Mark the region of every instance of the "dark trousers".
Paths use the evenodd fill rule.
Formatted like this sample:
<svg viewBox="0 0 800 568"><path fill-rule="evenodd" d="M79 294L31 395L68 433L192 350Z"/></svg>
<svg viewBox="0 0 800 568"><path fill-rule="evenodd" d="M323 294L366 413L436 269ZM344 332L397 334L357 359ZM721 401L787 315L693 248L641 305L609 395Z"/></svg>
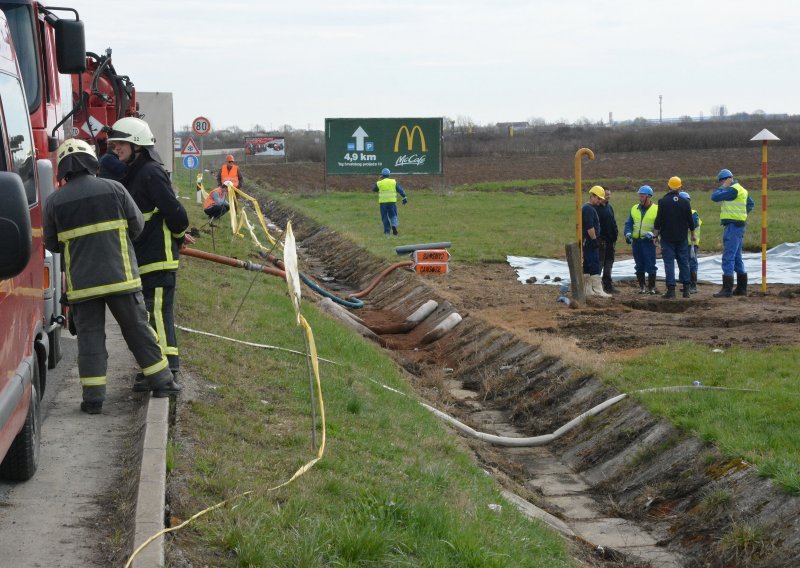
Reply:
<svg viewBox="0 0 800 568"><path fill-rule="evenodd" d="M226 205L213 205L203 210L206 215L215 219L220 217L229 211L229 205L225 204Z"/></svg>
<svg viewBox="0 0 800 568"><path fill-rule="evenodd" d="M388 202L386 203L380 203L380 212L383 225L384 234L389 235L392 227L398 227L398 211L396 202Z"/></svg>
<svg viewBox="0 0 800 568"><path fill-rule="evenodd" d="M676 283L675 274L675 262L677 262L679 269L679 279L682 284L686 286L690 283L689 258L689 247L686 240L674 241L666 241L662 239L661 246L662 259L665 267L665 276L667 287L675 287Z"/></svg>
<svg viewBox="0 0 800 568"><path fill-rule="evenodd" d="M600 240L599 256L600 264L602 268L602 280L604 284L611 285L612 281L611 275L612 269L615 259L615 242L607 242L603 240Z"/></svg>
<svg viewBox="0 0 800 568"><path fill-rule="evenodd" d="M102 297L71 304L72 316L76 328L78 344L78 364L80 380L83 387L83 399L87 402L101 402L105 399L107 364L108 354L106 349L105 316L107 306L118 323L127 345L146 376L157 382L173 379L168 365L156 336L147 321L147 314L142 293L137 292Z"/></svg>
<svg viewBox="0 0 800 568"><path fill-rule="evenodd" d="M599 250L594 242L586 239L583 245L583 273L591 275L599 275L601 270L601 266L599 254Z"/></svg>
<svg viewBox="0 0 800 568"><path fill-rule="evenodd" d="M177 371L180 365L173 311L175 293L174 274L173 272L172 285L153 287L147 286L143 288L143 292L150 323L156 333L158 341L169 362L169 368L173 371Z"/></svg>
<svg viewBox="0 0 800 568"><path fill-rule="evenodd" d="M655 276L657 272L656 257L656 249L655 244L652 239L633 239L632 244L632 249L635 266L635 271L637 274L644 273Z"/></svg>

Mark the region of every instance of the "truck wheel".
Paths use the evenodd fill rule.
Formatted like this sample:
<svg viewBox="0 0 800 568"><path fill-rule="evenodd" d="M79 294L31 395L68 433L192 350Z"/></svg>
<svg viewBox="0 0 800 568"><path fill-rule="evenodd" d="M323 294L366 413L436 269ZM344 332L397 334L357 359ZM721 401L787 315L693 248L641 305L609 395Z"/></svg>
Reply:
<svg viewBox="0 0 800 568"><path fill-rule="evenodd" d="M22 429L14 440L6 456L0 465L0 477L13 481L26 481L32 478L38 466L40 447L40 434L41 422L39 388L39 367L38 358L34 355L33 359L34 363L32 382L32 390L30 403L25 422Z"/></svg>
<svg viewBox="0 0 800 568"><path fill-rule="evenodd" d="M52 331L48 333L50 348L47 364L48 369L53 369L56 367L62 356L61 345L61 340L62 326L59 325Z"/></svg>

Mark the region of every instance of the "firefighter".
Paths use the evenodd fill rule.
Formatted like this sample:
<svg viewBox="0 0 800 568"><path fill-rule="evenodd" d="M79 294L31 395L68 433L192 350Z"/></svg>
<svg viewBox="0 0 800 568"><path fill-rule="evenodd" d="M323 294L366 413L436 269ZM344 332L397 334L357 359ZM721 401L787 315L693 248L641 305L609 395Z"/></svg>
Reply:
<svg viewBox="0 0 800 568"><path fill-rule="evenodd" d="M80 409L89 414L100 414L105 399L108 355L105 346L105 313L107 306L121 328L125 341L141 367L143 376L154 396L163 397L178 393L182 388L174 381L169 365L155 334L147 321L141 281L131 241L140 234L144 226L143 215L121 183L96 177L99 165L92 148L84 141L69 138L57 150L58 180L66 180L65 185L47 199L44 209L44 240L47 250L64 255L67 286L66 295L78 338L78 365L83 397Z"/></svg>
<svg viewBox="0 0 800 568"><path fill-rule="evenodd" d="M380 213L383 225L384 235L388 236L391 233L398 236L398 225L399 223L396 202L398 193L402 198L402 204L406 205L408 201L404 189L399 185L395 179L388 177L392 174L388 168L383 168L381 172L381 177L373 187L373 192L378 192L379 200Z"/></svg>
<svg viewBox="0 0 800 568"><path fill-rule="evenodd" d="M161 160L154 147L155 140L147 123L139 118L127 117L119 120L113 125L108 141L114 152L129 168L121 181L144 215L145 224L142 234L133 242L142 280L143 292L150 320L169 362L170 368L176 376L179 369L179 355L173 317L173 308L176 285L176 272L179 266L179 250L183 243L194 243L194 239L185 233L189 223L186 211L177 199ZM148 384L138 379L133 390L147 390Z"/></svg>
<svg viewBox="0 0 800 568"><path fill-rule="evenodd" d="M203 203L204 213L213 219L217 219L229 211L230 206L227 199L228 187L228 181L221 186L215 189L208 194Z"/></svg>
<svg viewBox="0 0 800 568"><path fill-rule="evenodd" d="M637 193L639 197L639 203L633 206L624 227L624 231L626 242L631 245L635 264L635 271L641 294L657 294L655 286L657 269L656 258L655 236L653 231L655 219L658 211L658 205L652 203L653 189L649 186L645 185L640 187ZM645 273L647 273L647 285L645 285Z"/></svg>
<svg viewBox="0 0 800 568"><path fill-rule="evenodd" d="M747 296L747 290L748 276L742 258L743 237L745 233L747 216L754 206L754 202L750 198L746 189L735 180L731 171L723 168L718 175L718 181L721 185L711 194L711 200L715 202L721 202L720 223L723 227L723 249L722 260L723 280L722 289L713 297ZM733 291L733 276L735 270L736 276L736 289Z"/></svg>
<svg viewBox="0 0 800 568"><path fill-rule="evenodd" d="M243 189L243 178L240 169L235 163L234 156L230 154L226 156L226 163L220 169L217 175L217 182L220 187L226 182L230 182L238 189Z"/></svg>
<svg viewBox="0 0 800 568"><path fill-rule="evenodd" d="M700 244L702 220L696 210L692 209L692 215L695 226L694 237L695 237L693 242L690 231L688 234L688 244L690 248L690 293L693 294L697 293L697 281L698 263L697 256ZM681 191L678 195L691 203L691 198L689 193L685 191Z"/></svg>

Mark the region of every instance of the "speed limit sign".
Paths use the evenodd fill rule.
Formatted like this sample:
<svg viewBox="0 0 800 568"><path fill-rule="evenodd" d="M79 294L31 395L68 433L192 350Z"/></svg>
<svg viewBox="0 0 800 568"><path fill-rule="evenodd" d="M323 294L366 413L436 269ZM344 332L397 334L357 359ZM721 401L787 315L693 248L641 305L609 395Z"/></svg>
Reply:
<svg viewBox="0 0 800 568"><path fill-rule="evenodd" d="M208 135L211 131L211 126L210 121L206 118L201 116L194 119L192 126L193 132L200 136Z"/></svg>

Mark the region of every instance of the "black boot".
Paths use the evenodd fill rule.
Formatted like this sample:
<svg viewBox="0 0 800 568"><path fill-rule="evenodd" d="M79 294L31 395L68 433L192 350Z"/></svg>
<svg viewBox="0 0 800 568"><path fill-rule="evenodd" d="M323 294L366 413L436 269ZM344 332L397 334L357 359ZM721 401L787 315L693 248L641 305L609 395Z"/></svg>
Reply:
<svg viewBox="0 0 800 568"><path fill-rule="evenodd" d="M747 296L747 289L748 277L747 273L736 273L736 287L731 294L734 296Z"/></svg>
<svg viewBox="0 0 800 568"><path fill-rule="evenodd" d="M684 298L690 298L691 292L690 285L684 284L681 290L683 299Z"/></svg>
<svg viewBox="0 0 800 568"><path fill-rule="evenodd" d="M82 397L83 399L80 405L80 410L88 414L99 414L102 412L102 408L106 392L106 385L94 385L90 386L82 386Z"/></svg>
<svg viewBox="0 0 800 568"><path fill-rule="evenodd" d="M604 281L602 282L603 286L603 290L607 293L612 294L618 294L619 290L614 287L612 282L610 281Z"/></svg>
<svg viewBox="0 0 800 568"><path fill-rule="evenodd" d="M645 278L644 273L636 273L637 280L640 288L639 290L639 294L645 294L647 293L647 289L645 283Z"/></svg>
<svg viewBox="0 0 800 568"><path fill-rule="evenodd" d="M723 279L722 288L719 292L713 295L713 297L718 298L728 298L732 296L733 284L733 275L723 275Z"/></svg>
<svg viewBox="0 0 800 568"><path fill-rule="evenodd" d="M656 275L654 274L648 274L648 288L647 292L652 295L653 295L657 294L656 285Z"/></svg>
<svg viewBox="0 0 800 568"><path fill-rule="evenodd" d="M676 296L675 291L675 287L674 285L672 286L667 286L667 291L662 296L663 298L668 299L674 299Z"/></svg>
<svg viewBox="0 0 800 568"><path fill-rule="evenodd" d="M691 294L697 293L697 273L695 272L691 272L690 275L690 285L689 290Z"/></svg>

